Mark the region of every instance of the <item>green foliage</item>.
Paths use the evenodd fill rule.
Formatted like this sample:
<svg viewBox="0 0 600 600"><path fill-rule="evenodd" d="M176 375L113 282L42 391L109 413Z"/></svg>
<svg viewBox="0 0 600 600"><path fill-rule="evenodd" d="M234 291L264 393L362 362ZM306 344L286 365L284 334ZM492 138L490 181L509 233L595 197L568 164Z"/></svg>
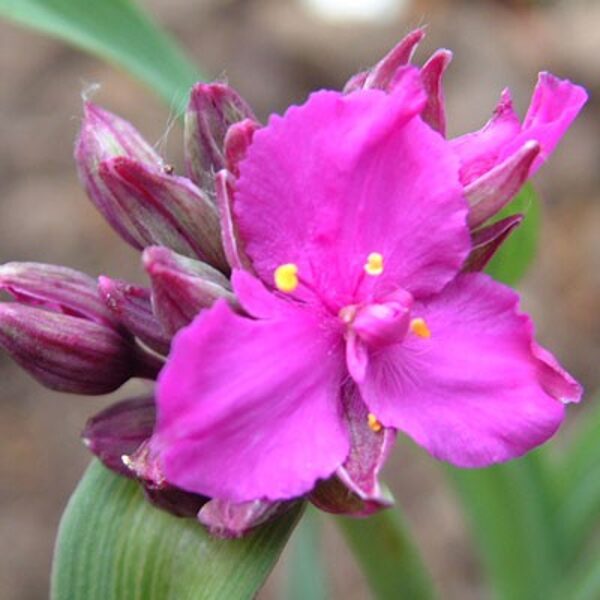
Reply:
<svg viewBox="0 0 600 600"><path fill-rule="evenodd" d="M540 222L540 203L537 195L532 185L528 183L522 189L515 199L498 214L497 220L516 213L523 213L526 217L519 227L510 235L508 239L500 248L485 270L497 280L510 285L516 284L525 274L534 259L536 252Z"/></svg>
<svg viewBox="0 0 600 600"><path fill-rule="evenodd" d="M301 513L301 508L294 509L282 517L240 540L222 540L210 537L196 520L176 518L151 506L144 498L138 485L109 471L95 460L77 487L62 518L56 545L52 581L52 600L188 600L241 600L253 597L274 565Z"/></svg>
<svg viewBox="0 0 600 600"><path fill-rule="evenodd" d="M396 600L402 598L413 600L428 600L434 597L431 581L418 553L400 513L397 509L388 509L364 519L358 519L347 517L339 517L337 521L348 543L364 572L374 597L379 600Z"/></svg>
<svg viewBox="0 0 600 600"><path fill-rule="evenodd" d="M181 107L192 84L200 78L200 74L165 33L158 28L145 13L129 0L0 0L0 15L21 24L44 32L50 35L64 40L112 63L122 66L159 93L167 103L177 109Z"/></svg>

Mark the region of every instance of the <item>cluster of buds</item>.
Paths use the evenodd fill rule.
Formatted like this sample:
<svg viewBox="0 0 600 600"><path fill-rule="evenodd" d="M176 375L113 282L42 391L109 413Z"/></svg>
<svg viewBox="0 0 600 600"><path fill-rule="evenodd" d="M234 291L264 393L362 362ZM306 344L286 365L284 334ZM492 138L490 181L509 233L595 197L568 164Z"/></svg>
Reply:
<svg viewBox="0 0 600 600"><path fill-rule="evenodd" d="M148 288L104 276L96 280L68 268L34 263L9 263L0 267L0 287L14 298L0 305L0 344L19 364L44 385L54 390L91 395L112 392L132 377L156 379L168 354L172 337L218 299L225 299L235 311L242 312L228 278L234 269L252 270L235 222L234 201L239 167L260 124L245 101L225 83L199 84L193 87L185 117L185 176L177 176L131 124L87 101L75 156L80 178L92 202L123 240L141 252L142 265L149 279ZM155 425L156 408L153 396L123 400L91 418L82 435L87 446L109 469L140 482L151 502L179 516L194 516L216 535L236 537L287 509L295 501L234 503L186 492L168 484L146 447ZM514 139L510 149L489 169L474 157L466 157L460 179L471 207L468 219L473 248L463 270L481 271L523 216L518 214L490 223L491 219L508 204L541 161L541 144L524 130ZM397 432L387 428L375 437L361 425L368 420L367 409L348 393L344 400L351 441L350 455L333 477L318 484L308 497L318 507L329 512L363 516L390 505L391 497L377 478ZM374 67L351 78L344 92L370 88L390 91L406 69L424 31L416 29ZM442 78L452 56L448 50L438 50L419 71L428 99L421 118L445 136L445 117ZM510 117L510 99L505 93L487 129ZM456 140L457 154L460 150L462 137ZM565 117L565 128L572 119L573 115ZM485 128L472 136L485 136Z"/></svg>

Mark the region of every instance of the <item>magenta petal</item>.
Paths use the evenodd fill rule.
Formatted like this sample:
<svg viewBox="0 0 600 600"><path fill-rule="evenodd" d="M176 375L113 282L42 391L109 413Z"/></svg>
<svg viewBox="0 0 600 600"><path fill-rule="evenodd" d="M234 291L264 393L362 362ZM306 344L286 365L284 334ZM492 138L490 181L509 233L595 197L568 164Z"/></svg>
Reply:
<svg viewBox="0 0 600 600"><path fill-rule="evenodd" d="M560 140L574 120L589 97L583 88L568 81L559 79L547 72L539 73L537 84L533 94L530 106L524 120L521 135L512 141L504 151L503 156L507 156L527 140L535 140L541 145L541 152L531 168L530 176L533 175L554 150Z"/></svg>
<svg viewBox="0 0 600 600"><path fill-rule="evenodd" d="M508 90L504 91L491 119L481 130L458 137L450 141L451 145L459 158L460 162L460 177L463 185L467 185L491 169L501 160L501 156L505 148L517 137L521 130L519 119L513 108L511 96Z"/></svg>
<svg viewBox="0 0 600 600"><path fill-rule="evenodd" d="M458 165L446 142L416 117L425 102L418 71L405 72L401 84L390 95L377 90L358 91L345 96L331 92L314 93L304 106L290 108L284 117L273 116L267 126L256 132L246 159L240 165L240 176L233 205L240 236L257 273L268 284L272 284L273 271L282 263L296 263L301 276L334 305L341 306L355 299L367 256L373 252L382 253L385 261L385 273L376 281L379 288L403 286L415 295L438 291L456 272L468 251L469 243L465 220L467 207L457 175Z"/></svg>
<svg viewBox="0 0 600 600"><path fill-rule="evenodd" d="M293 498L309 491L318 479L329 477L344 460L349 450L348 434L343 424L339 387L343 372L343 351L337 335L327 334L321 321L300 307L278 318L256 321L235 315L224 301L204 313L176 336L168 364L161 374L158 389L158 422L152 445L168 482L189 491L236 502L259 499L272 500Z"/></svg>
<svg viewBox="0 0 600 600"><path fill-rule="evenodd" d="M563 418L564 402L578 399L581 390L573 388L573 382L547 354L543 354L534 343L531 320L517 311L518 297L512 290L479 273L461 275L441 294L430 302L415 306L413 313L425 319L431 332L431 338L407 337L403 344L388 349L370 361L370 372L360 390L369 408L383 424L404 431L438 458L462 467L480 467L517 457L545 441L556 432Z"/></svg>

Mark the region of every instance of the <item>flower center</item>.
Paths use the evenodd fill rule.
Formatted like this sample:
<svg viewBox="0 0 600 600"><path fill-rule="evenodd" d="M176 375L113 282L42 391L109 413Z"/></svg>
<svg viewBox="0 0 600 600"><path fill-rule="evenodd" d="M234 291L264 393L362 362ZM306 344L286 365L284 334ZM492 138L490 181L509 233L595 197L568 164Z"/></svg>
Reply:
<svg viewBox="0 0 600 600"><path fill-rule="evenodd" d="M400 289L388 295L381 301L373 301L343 306L338 312L338 316L346 327L346 337L354 337L370 347L379 347L394 343L399 343L404 339L409 331L418 337L426 339L431 337L431 331L422 317L410 318L413 298L409 292ZM301 283L311 288L306 282L301 281L298 266L294 263L285 263L276 268L273 275L275 287L280 291L286 293L293 293ZM364 266L364 271L367 275L375 277L380 276L384 270L384 256L378 252L371 252L367 257Z"/></svg>

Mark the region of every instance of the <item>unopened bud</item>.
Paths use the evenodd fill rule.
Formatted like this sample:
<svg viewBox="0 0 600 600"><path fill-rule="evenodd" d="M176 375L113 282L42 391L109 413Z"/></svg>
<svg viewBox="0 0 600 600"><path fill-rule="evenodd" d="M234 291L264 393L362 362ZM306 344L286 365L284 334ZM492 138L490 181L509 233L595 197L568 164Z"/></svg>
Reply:
<svg viewBox="0 0 600 600"><path fill-rule="evenodd" d="M170 346L170 336L164 332L162 326L154 314L152 308L150 290L124 281L101 276L98 281L98 287L100 295L115 318L121 323L135 336L146 345L159 353L164 355L168 354Z"/></svg>
<svg viewBox="0 0 600 600"><path fill-rule="evenodd" d="M84 273L65 267L33 262L12 262L0 266L0 290L4 290L11 294L19 303L47 309L51 311L84 318L118 329L118 322L106 307L97 293L97 288L95 280Z"/></svg>
<svg viewBox="0 0 600 600"><path fill-rule="evenodd" d="M0 304L0 346L4 347L18 364L45 386L60 391L91 395L108 393L115 390L131 377L139 374L148 375L147 366L139 363L140 357L133 341L106 325L78 317L13 303Z"/></svg>
<svg viewBox="0 0 600 600"><path fill-rule="evenodd" d="M218 298L225 298L235 305L235 297L231 290L229 280L221 273L207 264L181 256L164 247L149 247L143 253L144 266L151 279L152 297L154 312L168 334L173 334L181 328L189 324L201 309L210 307Z"/></svg>
<svg viewBox="0 0 600 600"><path fill-rule="evenodd" d="M186 167L187 175L202 189L206 191L212 196L214 191L214 174L225 167L224 142L227 131L232 124L245 119L257 121L251 109L238 93L226 84L220 83L205 84L200 82L193 87L185 117L185 126L184 130Z"/></svg>

